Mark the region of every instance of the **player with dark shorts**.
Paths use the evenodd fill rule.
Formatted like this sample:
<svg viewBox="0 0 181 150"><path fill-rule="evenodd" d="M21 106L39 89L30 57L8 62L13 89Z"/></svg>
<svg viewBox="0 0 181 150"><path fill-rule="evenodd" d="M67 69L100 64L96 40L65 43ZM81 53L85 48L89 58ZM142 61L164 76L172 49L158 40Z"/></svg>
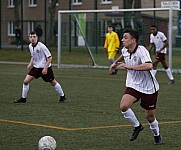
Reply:
<svg viewBox="0 0 181 150"><path fill-rule="evenodd" d="M43 43L39 42L38 43L38 38L36 32L35 33L34 31L29 34L29 39L31 43L29 44L29 48L31 55L31 59L27 67L29 70L29 71L24 80L23 84L22 93L22 97L19 99L14 101L14 103L26 103L28 91L29 91L29 84L32 80L36 78L37 80L40 76L45 82L50 82L50 83L55 89L58 93L60 97L59 101L57 102L62 103L66 100L66 99L65 95L62 89L60 84L55 80L53 71L51 65L52 57L50 52L46 46Z"/></svg>
<svg viewBox="0 0 181 150"><path fill-rule="evenodd" d="M121 99L120 105L121 111L125 119L126 118L135 128L132 134L131 133L130 141L132 141L136 140L139 134L143 129L144 128L142 124L137 120L137 118L131 108L133 104L139 101L141 101L140 106L145 109L146 114L146 118L150 127L151 130L154 136L154 144L159 145L157 144L162 144L162 138L160 134L159 129L158 122L155 116L157 99L158 95L159 85L155 77L151 72L153 65L148 51L144 46L138 45L138 41L139 37L138 31L137 31L133 29L125 29L124 32L122 42L123 45L122 54L110 67L110 72L114 71L114 69L118 69L122 68L127 69L126 88L125 92Z"/></svg>
<svg viewBox="0 0 181 150"><path fill-rule="evenodd" d="M168 67L165 56L167 52L168 42L166 37L163 32L158 31L156 26L154 25L152 25L150 29L151 32L150 37L150 44L148 48L148 51L152 51L151 50L154 46L155 44L156 53L156 57L154 61L153 62L153 67L152 74L155 76L157 72L157 66L160 61L162 65L163 66L166 72L168 77L170 80L169 84L174 84L175 82L175 81L170 68Z"/></svg>

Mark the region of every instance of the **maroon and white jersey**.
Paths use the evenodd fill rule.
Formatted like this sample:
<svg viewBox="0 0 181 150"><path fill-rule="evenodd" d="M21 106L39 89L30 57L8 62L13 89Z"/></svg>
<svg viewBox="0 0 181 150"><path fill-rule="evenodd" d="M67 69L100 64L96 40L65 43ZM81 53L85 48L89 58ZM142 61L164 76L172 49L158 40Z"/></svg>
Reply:
<svg viewBox="0 0 181 150"><path fill-rule="evenodd" d="M163 34L165 33L163 33L159 31L158 31L156 36L155 36L152 34L150 34L150 43L153 43L155 45L156 49L156 51L158 51L163 47L164 43L164 41L168 40L167 39L165 35ZM160 52L166 54L167 50L167 48L166 48Z"/></svg>
<svg viewBox="0 0 181 150"><path fill-rule="evenodd" d="M130 70L128 69L127 71L126 86L134 89L142 93L148 94L152 94L159 90L159 85L156 79L152 74L151 71L144 71ZM147 49L143 46L140 46L140 45L136 47L133 53L129 53L127 49L125 48L122 49L122 54L124 58L125 63L128 65L132 65L132 66L136 65L140 65L146 63L150 63L152 62L150 56L150 55Z"/></svg>
<svg viewBox="0 0 181 150"><path fill-rule="evenodd" d="M47 63L47 58L51 56L51 54L47 47L43 44L43 43L39 42L34 46L31 45L33 44L29 44L29 48L31 55L33 59L33 66L36 68L44 68L46 63ZM49 68L51 65L50 63Z"/></svg>

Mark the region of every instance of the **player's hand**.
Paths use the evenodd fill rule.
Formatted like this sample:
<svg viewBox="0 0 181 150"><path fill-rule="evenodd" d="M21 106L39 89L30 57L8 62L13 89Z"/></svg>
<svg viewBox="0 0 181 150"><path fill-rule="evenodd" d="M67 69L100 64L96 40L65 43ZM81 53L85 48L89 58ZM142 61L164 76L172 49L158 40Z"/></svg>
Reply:
<svg viewBox="0 0 181 150"><path fill-rule="evenodd" d="M111 73L115 71L117 65L114 63L109 67L109 73Z"/></svg>
<svg viewBox="0 0 181 150"><path fill-rule="evenodd" d="M28 64L27 67L27 69L31 70L33 67L31 64Z"/></svg>
<svg viewBox="0 0 181 150"><path fill-rule="evenodd" d="M45 75L46 75L48 70L49 69L45 68L42 70L42 74Z"/></svg>
<svg viewBox="0 0 181 150"><path fill-rule="evenodd" d="M117 55L119 52L119 48L117 48L116 51Z"/></svg>
<svg viewBox="0 0 181 150"><path fill-rule="evenodd" d="M159 50L155 52L158 54L161 53L162 50Z"/></svg>
<svg viewBox="0 0 181 150"><path fill-rule="evenodd" d="M117 68L122 68L129 69L129 66L126 64L122 62L118 62L117 64Z"/></svg>
<svg viewBox="0 0 181 150"><path fill-rule="evenodd" d="M105 53L106 55L107 50L105 47L103 50L104 55Z"/></svg>

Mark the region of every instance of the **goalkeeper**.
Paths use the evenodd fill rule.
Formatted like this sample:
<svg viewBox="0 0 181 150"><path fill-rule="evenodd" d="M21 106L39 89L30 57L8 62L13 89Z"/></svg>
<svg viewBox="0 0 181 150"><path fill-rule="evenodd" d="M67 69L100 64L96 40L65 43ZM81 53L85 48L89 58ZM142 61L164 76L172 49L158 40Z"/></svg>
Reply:
<svg viewBox="0 0 181 150"><path fill-rule="evenodd" d="M108 28L108 34L107 32L104 46L104 53L108 52L108 59L111 64L113 64L115 59L116 54L119 52L119 48L120 44L119 38L116 32L113 31L113 29L112 25L109 25ZM115 70L110 74L113 75L117 74L117 69Z"/></svg>

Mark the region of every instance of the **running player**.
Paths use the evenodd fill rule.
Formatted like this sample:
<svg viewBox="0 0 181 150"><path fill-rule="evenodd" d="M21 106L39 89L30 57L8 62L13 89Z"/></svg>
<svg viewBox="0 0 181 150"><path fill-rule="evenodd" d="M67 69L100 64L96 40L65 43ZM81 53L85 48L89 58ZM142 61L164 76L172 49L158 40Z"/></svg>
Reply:
<svg viewBox="0 0 181 150"><path fill-rule="evenodd" d="M138 31L131 29L125 29L124 32L122 42L123 45L122 54L109 68L110 72L116 68L123 68L127 69L126 89L124 94L121 100L120 105L121 111L123 115L135 128L130 138L130 141L134 141L137 137L139 133L143 130L143 126L141 124L137 119L134 113L131 108L132 105L136 102L140 100L141 102L140 104L143 109L144 107L146 114L146 118L149 124L151 130L154 136L154 144L161 144L162 142L162 138L159 132L158 122L155 116L156 108L157 97L159 88L159 85L156 79L152 74L150 71L152 68L152 64L151 59L149 53L146 48L140 45L138 45L138 41L139 37Z"/></svg>
<svg viewBox="0 0 181 150"><path fill-rule="evenodd" d="M152 51L151 50L154 46L155 44L156 50L156 57L153 63L153 68L152 72L155 76L157 71L156 69L159 62L161 62L162 65L166 71L167 75L168 76L170 80L169 84L174 84L175 82L175 81L170 68L169 68L167 64L165 55L166 55L168 44L167 39L163 32L158 31L156 26L154 25L152 25L150 31L151 29L150 40L150 44L148 48L148 51Z"/></svg>
<svg viewBox="0 0 181 150"><path fill-rule="evenodd" d="M23 84L22 93L22 97L19 99L14 101L14 103L26 103L27 96L29 89L29 84L33 79L41 77L45 82L50 82L51 85L54 86L55 89L58 93L60 97L60 100L57 102L62 103L66 99L65 95L62 89L60 84L55 80L53 71L51 65L52 57L50 52L46 46L43 43L39 42L38 43L38 38L36 32L35 33L34 31L29 34L29 39L31 43L29 44L29 48L31 55L31 59L27 67L29 70L29 71L24 80Z"/></svg>
<svg viewBox="0 0 181 150"><path fill-rule="evenodd" d="M104 45L104 53L108 52L108 59L111 65L112 63L113 65L115 58L116 54L119 52L119 48L120 44L119 38L116 32L113 31L113 29L112 25L109 25L108 28L108 34L107 32L106 37ZM110 74L114 75L117 74L117 70L115 70Z"/></svg>

